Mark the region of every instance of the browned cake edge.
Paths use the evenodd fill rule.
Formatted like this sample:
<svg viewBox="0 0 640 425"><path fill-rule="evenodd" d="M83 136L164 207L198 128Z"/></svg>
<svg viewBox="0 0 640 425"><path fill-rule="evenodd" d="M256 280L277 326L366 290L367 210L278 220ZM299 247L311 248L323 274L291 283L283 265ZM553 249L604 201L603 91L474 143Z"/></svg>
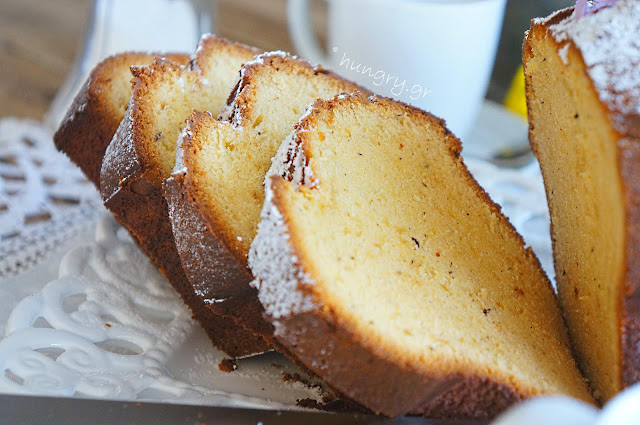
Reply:
<svg viewBox="0 0 640 425"><path fill-rule="evenodd" d="M177 247L181 257L183 266L195 289L204 293L212 300L224 299L230 297L251 294L257 297L255 289L251 288L249 284L253 278L247 267L239 263L229 248L216 234L216 228L201 211L202 204L198 202L193 195L193 181L186 167L182 170L174 173L163 184L165 197L169 206L169 215ZM187 121L187 131L183 133L182 146L188 149L192 142L190 129L199 127L202 117L208 114L195 111Z"/></svg>
<svg viewBox="0 0 640 425"><path fill-rule="evenodd" d="M626 239L625 252L625 281L623 289L624 297L622 301L624 315L622 319L622 379L625 386L630 386L640 381L640 139L626 138L618 141L618 159L625 200Z"/></svg>
<svg viewBox="0 0 640 425"><path fill-rule="evenodd" d="M105 151L122 119L127 105L114 105L110 104L108 93L111 88L111 81L119 76L118 74L131 66L149 64L159 55L141 53L127 52L108 57L98 64L93 70L74 100L59 128L54 135L54 142L58 150L64 152L74 163L80 167L89 180L99 188L101 166ZM162 55L178 63L186 64L189 60L189 56L184 54Z"/></svg>
<svg viewBox="0 0 640 425"><path fill-rule="evenodd" d="M183 270L170 223L167 203L162 192L161 182L153 183L155 176L143 165L140 142L144 132L148 131L146 123L137 122L133 115L138 115L138 109L142 94L147 89L150 73L148 69L133 67L132 94L129 107L106 151L102 166L100 188L104 204L114 215L117 221L127 228L145 252L159 268L178 292L208 333L214 345L235 358L264 352L270 349L265 340L244 328L237 325L233 318L221 316L207 307L208 299L195 291ZM209 37L199 45L197 55L216 54L208 51L212 44L216 44L220 40ZM168 60L156 59L154 65L171 70L178 70L181 66ZM219 310L226 303L220 303Z"/></svg>
<svg viewBox="0 0 640 425"><path fill-rule="evenodd" d="M319 376L346 398L361 404L376 413L394 417L407 414L444 418L492 418L525 397L513 389L495 381L474 377L463 377L459 375L427 375L408 366L401 367L388 352L370 347L356 335L346 330L344 325L330 312L315 311L292 315L277 321L276 337L295 358L296 362L307 368L315 375Z"/></svg>
<svg viewBox="0 0 640 425"><path fill-rule="evenodd" d="M622 357L620 361L622 377L621 381L625 387L640 381L640 140L637 136L640 132L640 121L637 116L624 116L624 131L614 128L620 136L617 148L617 155L620 179L623 190L626 226L625 245L625 271L621 283L623 298L620 302L622 315L619 319L621 353ZM549 34L549 26L556 24L570 17L573 12L573 7L558 12L548 20L532 20L530 29L526 34L523 46L523 60L525 71L525 87L527 102L534 97L532 81L526 72L527 63L533 56L533 46L534 38L551 37L559 50L562 46ZM529 120L529 139L532 149L537 157L537 148L534 133L535 123ZM607 104L601 101L603 113L614 119L614 114L620 116L620 111L615 111ZM570 46L582 60L582 53L569 38ZM554 257L555 258L555 242L552 237ZM550 216L553 217L552 207L549 203ZM594 95L601 99L594 86ZM544 181L547 193L551 190ZM553 221L551 221L551 232L553 235ZM583 61L585 73L587 68ZM544 166L542 172L544 179Z"/></svg>
<svg viewBox="0 0 640 425"><path fill-rule="evenodd" d="M276 338L307 367L344 395L377 412L391 416L415 414L437 417L476 418L489 418L495 416L517 401L536 395L497 381L474 375L446 375L436 372L426 373L400 363L392 354L370 344L350 329L351 325L346 323L326 306L315 306L309 310L303 309L280 318L268 317L274 325ZM287 229L279 236L291 249L292 269L284 271L281 267L272 268L264 273L284 273L280 275L271 274L268 278L274 282L295 279L297 291L305 298L314 296L301 277L309 276L303 265L308 254L301 249L296 234L288 227L287 210L280 193L285 182L284 176L271 176L269 190L273 190L265 202L261 225L272 229L277 227L278 218L273 216L274 209L282 216L281 223ZM445 126L444 121L408 105L401 104L413 114L422 114L431 124L444 128L451 155L460 162L470 185L474 187L480 199L485 202L509 231L521 244L527 256L541 268L539 261L530 248L524 248L524 241L501 211L471 175L460 157L461 143ZM299 146L306 137L304 129L314 126L316 118L312 112L296 125L294 140ZM330 101L317 101L313 108L331 109L338 101L349 101L349 97L363 101L364 97L355 94L348 96L343 95ZM259 289L265 276L252 265ZM373 96L365 101L393 103L391 99ZM547 291L561 314L550 283L547 279ZM254 252L260 249L253 244L251 258L260 256ZM292 162L297 154L290 152L289 158ZM565 342L568 347L568 338L565 330ZM589 393L585 382L585 395Z"/></svg>
<svg viewBox="0 0 640 425"><path fill-rule="evenodd" d="M185 172L175 173L163 183L164 195L168 205L176 245L185 271L194 289L202 298L207 300L210 309L217 313L234 319L239 325L258 335L263 336L268 342L272 340L273 326L263 319L264 310L257 297L257 291L248 284L253 278L247 268L239 266L233 257L229 256L229 251L211 231L190 196L189 181ZM215 285L215 290L211 287Z"/></svg>

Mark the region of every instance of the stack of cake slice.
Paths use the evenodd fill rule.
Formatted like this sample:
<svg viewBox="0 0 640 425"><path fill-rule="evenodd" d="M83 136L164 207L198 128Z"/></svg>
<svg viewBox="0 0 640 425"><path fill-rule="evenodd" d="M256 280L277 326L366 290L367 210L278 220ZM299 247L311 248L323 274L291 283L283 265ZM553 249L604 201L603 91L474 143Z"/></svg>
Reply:
<svg viewBox="0 0 640 425"><path fill-rule="evenodd" d="M241 323L268 337L274 332L271 326L265 327L263 316L264 310L258 301L255 289L250 286L252 276L247 264L249 248L256 231L264 196L263 182L264 176L279 145L308 104L319 98L330 97L341 92L355 90L357 86L338 77L332 73L280 52L264 53L242 67L239 80L219 121L209 113L195 112L190 118L179 142L176 170L165 186L175 238L185 271L194 284L207 287L211 298L226 301L213 303L210 308L222 315L236 317Z"/></svg>
<svg viewBox="0 0 640 425"><path fill-rule="evenodd" d="M101 162L100 190L106 205L167 277L208 332L214 344L231 356L244 356L275 348L324 379L329 386L377 413L467 417L493 417L514 401L541 394L566 394L592 403L588 387L576 366L555 295L534 254L468 172L460 156L461 145L438 118L393 100L368 96L355 84L280 51L255 56L255 49L206 36L188 65L158 57L148 65L134 67L128 108L104 156L97 148L90 159L76 159L88 170ZM58 144L63 150L89 149L76 140L74 149L63 139L74 127L68 123Z"/></svg>
<svg viewBox="0 0 640 425"><path fill-rule="evenodd" d="M237 323L233 318L216 314L208 308L209 297L205 287L194 287L184 274L176 248L168 217L167 205L162 195L161 179L169 175L175 161L175 144L186 119L194 109L220 111L237 77L238 70L243 63L252 59L259 51L250 47L228 42L213 36L204 36L193 58L187 65L171 60L175 57L143 57L151 64L144 66L133 66L140 63L137 55L121 55L98 66L77 98L69 115L75 119L68 120L63 124L56 137L57 145L73 158L95 183L95 164L100 164L101 174L98 182L105 204L128 230L139 245L168 279L205 329L214 345L231 356L238 357L264 352L270 348L263 337ZM105 153L104 146L94 149L98 144L86 123L99 122L109 126L105 138L113 128L112 122L118 116L110 110L121 110L125 93L128 106ZM95 98L98 105L108 104L112 109L87 107L94 103L82 103L85 98ZM132 80L128 87L122 82ZM79 157L75 152L85 152ZM86 115L91 118L79 119ZM102 77L96 81L95 75Z"/></svg>

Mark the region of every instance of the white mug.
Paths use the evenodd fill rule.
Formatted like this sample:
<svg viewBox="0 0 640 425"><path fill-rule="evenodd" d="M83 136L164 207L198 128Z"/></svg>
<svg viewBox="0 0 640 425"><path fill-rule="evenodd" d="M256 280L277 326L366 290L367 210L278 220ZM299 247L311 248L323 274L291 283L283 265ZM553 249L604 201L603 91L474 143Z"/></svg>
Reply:
<svg viewBox="0 0 640 425"><path fill-rule="evenodd" d="M484 99L492 69L502 24L506 0L328 0L328 55L323 52L313 34L309 16L309 0L288 0L288 19L290 35L299 54L314 63L320 63L379 94L395 98L428 111L446 120L448 128L464 141L469 134Z"/></svg>

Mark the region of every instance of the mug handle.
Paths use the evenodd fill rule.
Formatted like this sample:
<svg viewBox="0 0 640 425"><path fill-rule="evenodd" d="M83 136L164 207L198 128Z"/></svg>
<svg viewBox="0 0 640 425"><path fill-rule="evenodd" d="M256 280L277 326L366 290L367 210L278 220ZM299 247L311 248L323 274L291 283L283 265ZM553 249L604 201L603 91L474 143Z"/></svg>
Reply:
<svg viewBox="0 0 640 425"><path fill-rule="evenodd" d="M312 23L310 17L310 4L309 0L288 0L287 6L288 24L289 33L296 51L302 56L311 62L317 64L324 64L328 63L327 57L317 40L312 30Z"/></svg>

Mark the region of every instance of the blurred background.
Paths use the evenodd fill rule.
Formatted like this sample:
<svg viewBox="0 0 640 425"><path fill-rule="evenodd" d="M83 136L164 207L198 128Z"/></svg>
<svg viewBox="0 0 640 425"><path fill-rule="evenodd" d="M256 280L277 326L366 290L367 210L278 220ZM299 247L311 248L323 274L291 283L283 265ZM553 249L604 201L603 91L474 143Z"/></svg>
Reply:
<svg viewBox="0 0 640 425"><path fill-rule="evenodd" d="M0 0L0 116L14 116L41 119L72 68L76 57L84 42L92 4L91 0ZM254 45L267 50L278 49L295 52L287 29L286 0L216 0L214 10L214 25L216 33L230 39ZM519 66L523 33L528 27L531 18L546 15L555 10L573 4L573 0L508 0L504 22L495 64L488 91L487 97L498 102L502 101ZM327 22L326 6L325 0L314 0L312 5L311 14L314 29L322 43L325 38Z"/></svg>

